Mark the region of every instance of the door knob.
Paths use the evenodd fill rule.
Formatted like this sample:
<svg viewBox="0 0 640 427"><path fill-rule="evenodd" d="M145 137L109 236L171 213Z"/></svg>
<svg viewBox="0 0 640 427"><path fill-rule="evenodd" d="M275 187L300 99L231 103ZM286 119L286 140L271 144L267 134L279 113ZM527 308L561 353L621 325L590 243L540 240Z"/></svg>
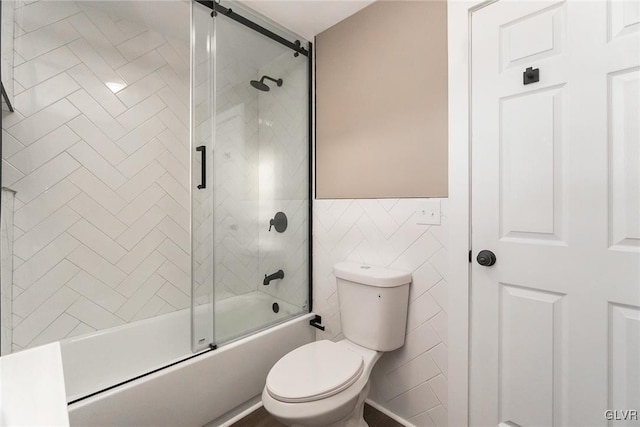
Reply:
<svg viewBox="0 0 640 427"><path fill-rule="evenodd" d="M495 255L492 251L488 250L483 250L478 253L478 254L476 259L478 263L479 264L483 266L491 266L495 264L497 260Z"/></svg>

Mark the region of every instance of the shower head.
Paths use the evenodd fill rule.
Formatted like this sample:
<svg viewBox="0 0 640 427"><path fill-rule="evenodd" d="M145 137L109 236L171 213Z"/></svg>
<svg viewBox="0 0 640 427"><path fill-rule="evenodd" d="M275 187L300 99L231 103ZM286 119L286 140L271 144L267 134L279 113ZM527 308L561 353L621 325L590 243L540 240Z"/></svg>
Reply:
<svg viewBox="0 0 640 427"><path fill-rule="evenodd" d="M272 81L276 83L278 87L282 86L284 80L280 79L275 79L265 75L258 81L256 80L251 80L250 83L253 87L261 91L267 92L271 89L270 88L264 81L266 79Z"/></svg>
<svg viewBox="0 0 640 427"><path fill-rule="evenodd" d="M261 91L265 91L266 92L270 90L270 87L266 84L264 82L255 80L251 80L250 84L255 88Z"/></svg>

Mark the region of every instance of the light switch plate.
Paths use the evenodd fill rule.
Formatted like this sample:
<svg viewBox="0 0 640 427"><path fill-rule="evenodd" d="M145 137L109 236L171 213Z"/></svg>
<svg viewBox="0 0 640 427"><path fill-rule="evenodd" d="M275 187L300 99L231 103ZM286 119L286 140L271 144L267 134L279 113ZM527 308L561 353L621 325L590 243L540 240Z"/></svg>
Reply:
<svg viewBox="0 0 640 427"><path fill-rule="evenodd" d="M416 224L421 225L439 225L441 222L441 208L439 199L428 199L420 202L417 209L415 214Z"/></svg>

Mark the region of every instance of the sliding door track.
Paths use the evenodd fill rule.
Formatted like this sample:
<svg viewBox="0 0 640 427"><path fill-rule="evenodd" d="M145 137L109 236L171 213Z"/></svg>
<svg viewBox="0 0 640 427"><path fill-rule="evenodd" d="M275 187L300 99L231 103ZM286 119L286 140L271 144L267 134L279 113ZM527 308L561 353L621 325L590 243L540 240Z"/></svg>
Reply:
<svg viewBox="0 0 640 427"><path fill-rule="evenodd" d="M291 49L297 53L309 57L309 51L302 46L300 40L292 42L277 34L265 28L245 17L235 12L230 8L225 8L215 1L209 0L194 0L197 2L213 10L213 12L226 16L243 25L266 36L275 41Z"/></svg>

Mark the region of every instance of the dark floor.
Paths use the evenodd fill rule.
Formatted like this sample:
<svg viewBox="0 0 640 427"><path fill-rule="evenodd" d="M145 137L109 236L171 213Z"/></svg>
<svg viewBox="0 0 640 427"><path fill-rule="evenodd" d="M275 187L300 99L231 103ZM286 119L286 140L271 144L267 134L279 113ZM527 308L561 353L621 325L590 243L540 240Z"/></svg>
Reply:
<svg viewBox="0 0 640 427"><path fill-rule="evenodd" d="M275 419L262 407L261 408L250 414L232 425L232 427L282 427L285 426ZM364 417L370 427L402 427L402 425L379 411L370 406L365 404Z"/></svg>

